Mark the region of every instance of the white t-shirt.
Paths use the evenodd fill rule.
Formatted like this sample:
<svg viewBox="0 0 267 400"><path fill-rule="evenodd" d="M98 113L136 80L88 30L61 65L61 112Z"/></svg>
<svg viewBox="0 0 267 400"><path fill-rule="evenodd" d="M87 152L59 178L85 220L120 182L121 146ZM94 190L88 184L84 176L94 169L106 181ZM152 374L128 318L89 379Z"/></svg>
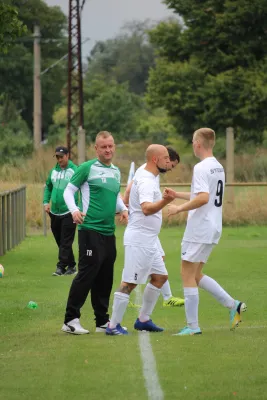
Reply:
<svg viewBox="0 0 267 400"><path fill-rule="evenodd" d="M133 180L137 177L138 177L140 173L144 170L147 164L146 163L142 165L137 169L133 178ZM160 175L158 175L155 177L158 183L158 184L160 188Z"/></svg>
<svg viewBox="0 0 267 400"><path fill-rule="evenodd" d="M124 234L124 245L136 245L140 247L156 247L157 237L160 231L162 222L162 210L156 213L145 217L140 204L147 202L153 203L162 199L162 195L155 175L142 168L134 178L130 194L129 205L129 219L127 227Z"/></svg>
<svg viewBox="0 0 267 400"><path fill-rule="evenodd" d="M209 202L201 207L193 210L189 211L188 215L187 224L184 235L183 240L184 241L210 244L219 242L222 230L222 208L225 183L225 175L223 166L219 163L215 157L208 157L194 166L191 188L191 194L190 199L193 199L198 193L203 192L209 193Z"/></svg>

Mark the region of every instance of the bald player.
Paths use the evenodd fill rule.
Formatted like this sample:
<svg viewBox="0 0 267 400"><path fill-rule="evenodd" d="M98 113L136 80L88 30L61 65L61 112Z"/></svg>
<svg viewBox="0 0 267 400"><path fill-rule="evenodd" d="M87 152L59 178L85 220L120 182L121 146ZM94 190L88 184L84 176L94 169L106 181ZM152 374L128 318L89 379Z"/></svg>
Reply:
<svg viewBox="0 0 267 400"><path fill-rule="evenodd" d="M124 236L125 259L121 285L114 295L113 310L111 319L106 331L106 335L123 335L128 334L126 330L122 328L121 323L128 304L130 294L135 287L139 284L145 284L150 276L150 281L146 286L144 292L142 305L139 316L134 324L134 328L141 331L150 331L159 332L164 330L154 324L150 318L159 296L161 288L168 278L167 271L157 244L157 238L161 228L162 222L162 209L174 199L173 194L167 195L163 198L157 181L158 174L166 172L170 161L168 151L165 146L154 144L148 147L146 153L146 166L134 180L130 194L129 205L129 221Z"/></svg>

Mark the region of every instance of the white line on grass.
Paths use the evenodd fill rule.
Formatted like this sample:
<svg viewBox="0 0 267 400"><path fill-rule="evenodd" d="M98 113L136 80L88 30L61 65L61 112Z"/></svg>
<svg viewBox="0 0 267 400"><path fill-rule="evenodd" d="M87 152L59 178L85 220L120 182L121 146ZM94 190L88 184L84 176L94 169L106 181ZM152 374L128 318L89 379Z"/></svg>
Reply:
<svg viewBox="0 0 267 400"><path fill-rule="evenodd" d="M139 342L140 351L142 359L143 367L143 373L145 381L149 399L154 400L164 400L164 394L160 385L159 379L157 373L156 362L150 341L150 337L148 333L139 332L138 336ZM136 304L141 305L142 297L140 285L138 285L136 289Z"/></svg>

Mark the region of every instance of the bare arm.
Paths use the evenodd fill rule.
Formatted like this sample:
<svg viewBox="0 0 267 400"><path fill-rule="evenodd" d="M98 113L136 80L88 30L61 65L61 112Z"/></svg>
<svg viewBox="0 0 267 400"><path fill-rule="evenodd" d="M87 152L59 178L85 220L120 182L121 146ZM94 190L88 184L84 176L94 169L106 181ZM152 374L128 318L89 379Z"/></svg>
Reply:
<svg viewBox="0 0 267 400"><path fill-rule="evenodd" d="M171 194L175 198L177 199L190 200L190 192L177 192L172 189L168 188L165 188L164 190L163 197L164 199L165 195Z"/></svg>
<svg viewBox="0 0 267 400"><path fill-rule="evenodd" d="M190 192L176 192L176 194L175 198L179 199L190 200Z"/></svg>
<svg viewBox="0 0 267 400"><path fill-rule="evenodd" d="M131 189L133 182L132 180L127 186L123 197L122 197L124 204L128 205L129 203L129 198Z"/></svg>
<svg viewBox="0 0 267 400"><path fill-rule="evenodd" d="M150 202L145 202L141 204L141 207L143 212L145 216L148 216L156 213L166 206L168 204L174 199L172 198L170 199L163 199L158 201L154 203Z"/></svg>
<svg viewBox="0 0 267 400"><path fill-rule="evenodd" d="M177 214L181 212L188 211L199 208L204 205L208 203L209 199L209 193L203 192L196 194L196 197L189 201L183 204L178 206L176 205L169 205L168 210L168 216Z"/></svg>

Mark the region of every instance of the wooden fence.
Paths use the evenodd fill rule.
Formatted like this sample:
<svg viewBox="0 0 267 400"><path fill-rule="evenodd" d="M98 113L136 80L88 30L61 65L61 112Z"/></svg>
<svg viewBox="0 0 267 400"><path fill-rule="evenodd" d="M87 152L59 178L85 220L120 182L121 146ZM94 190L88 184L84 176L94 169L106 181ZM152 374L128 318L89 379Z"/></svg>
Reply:
<svg viewBox="0 0 267 400"><path fill-rule="evenodd" d="M26 234L26 186L20 186L19 188L7 191L0 192L0 257L4 254L9 250L13 248L21 242L25 238Z"/></svg>

